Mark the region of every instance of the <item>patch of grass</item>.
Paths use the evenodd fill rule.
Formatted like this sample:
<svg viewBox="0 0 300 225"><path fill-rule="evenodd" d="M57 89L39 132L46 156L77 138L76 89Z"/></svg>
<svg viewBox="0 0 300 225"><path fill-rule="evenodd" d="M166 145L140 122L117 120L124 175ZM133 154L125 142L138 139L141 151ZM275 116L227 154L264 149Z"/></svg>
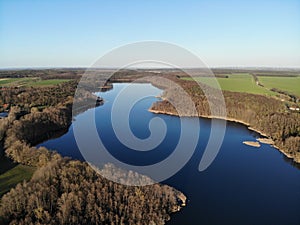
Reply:
<svg viewBox="0 0 300 225"><path fill-rule="evenodd" d="M57 85L61 83L63 83L69 81L68 79L51 79L47 80L42 80L34 82L29 85L26 86L50 86Z"/></svg>
<svg viewBox="0 0 300 225"><path fill-rule="evenodd" d="M57 85L61 83L69 81L69 79L53 79L43 80L37 77L34 77L30 78L6 78L0 79L0 86L52 86Z"/></svg>
<svg viewBox="0 0 300 225"><path fill-rule="evenodd" d="M296 77L275 77L259 76L258 78L261 84L262 83L267 89L276 88L285 91L290 92L288 93L294 94L298 96L300 96L300 76Z"/></svg>
<svg viewBox="0 0 300 225"><path fill-rule="evenodd" d="M0 79L0 84L1 86L5 86L13 82L18 80L20 78L4 78Z"/></svg>
<svg viewBox="0 0 300 225"><path fill-rule="evenodd" d="M29 180L32 176L33 172L34 174L35 168L33 167L27 166L19 164L11 169L0 175L0 197L4 195L6 193L12 188L14 187L19 183L25 180Z"/></svg>
<svg viewBox="0 0 300 225"><path fill-rule="evenodd" d="M243 92L256 94L269 95L275 95L275 93L257 85L256 84L253 78L250 74L246 73L241 73L239 74L228 74L228 78L216 78L222 90L224 90L236 92ZM204 77L197 77L196 80L208 85L215 87L214 86L214 78ZM181 79L190 80L193 78L187 77L185 77Z"/></svg>

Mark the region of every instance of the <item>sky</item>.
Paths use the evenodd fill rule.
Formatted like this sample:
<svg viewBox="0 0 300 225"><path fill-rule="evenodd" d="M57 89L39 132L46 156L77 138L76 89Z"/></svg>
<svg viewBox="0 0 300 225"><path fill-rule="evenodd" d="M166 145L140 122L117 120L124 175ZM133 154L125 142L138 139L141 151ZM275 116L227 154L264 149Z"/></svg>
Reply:
<svg viewBox="0 0 300 225"><path fill-rule="evenodd" d="M208 67L300 67L300 0L193 0L180 1L172 0L130 0L126 1L76 0L0 0L0 68L25 67L87 67L93 64L96 60L116 47L139 41L150 40L163 41L178 45L197 55Z"/></svg>

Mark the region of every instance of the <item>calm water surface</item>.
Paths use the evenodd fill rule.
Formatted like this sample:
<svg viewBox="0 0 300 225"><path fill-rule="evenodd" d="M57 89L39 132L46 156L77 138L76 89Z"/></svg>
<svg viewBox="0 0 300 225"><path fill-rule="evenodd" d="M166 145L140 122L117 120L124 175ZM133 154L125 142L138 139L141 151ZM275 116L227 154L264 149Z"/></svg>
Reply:
<svg viewBox="0 0 300 225"><path fill-rule="evenodd" d="M177 213L173 215L167 225L219 225L223 224L276 225L286 224L295 225L300 225L300 169L278 151L269 145L264 144L259 148L243 145L243 140L253 141L260 135L249 130L245 126L231 122L227 124L225 139L217 157L210 167L203 172L198 172L198 166L209 137L211 123L211 119L200 119L201 130L198 144L195 153L188 163L176 174L163 183L174 187L183 192L188 198L188 205ZM137 165L153 164L167 157L172 151L176 145L180 134L180 123L178 117L163 115L156 115L147 111L153 102L158 100L153 97L147 98L137 103L131 111L130 118L130 125L133 132L138 138L147 138L150 134L148 127L150 119L157 116L164 120L168 129L167 135L159 147L149 152L136 152L125 147L117 139L110 124L110 113L113 101L122 88L129 84L114 84L114 89L100 94L105 100L105 104L95 109L91 109L77 116L74 122L84 126L86 119L92 115L92 110L95 110L97 129L105 145L116 158L125 162ZM72 125L68 132L61 137L44 142L39 146L45 146L50 149L54 149L63 155L83 160L73 135ZM136 84L132 87L137 91L141 88L156 90L158 95L162 91L148 84ZM189 118L190 126L194 126L196 118ZM123 116L122 111L119 116Z"/></svg>

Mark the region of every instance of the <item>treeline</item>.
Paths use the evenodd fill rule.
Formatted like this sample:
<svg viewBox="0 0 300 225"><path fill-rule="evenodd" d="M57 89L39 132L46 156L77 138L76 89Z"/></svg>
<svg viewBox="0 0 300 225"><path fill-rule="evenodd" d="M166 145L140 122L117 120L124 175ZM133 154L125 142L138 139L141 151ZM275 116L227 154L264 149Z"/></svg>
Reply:
<svg viewBox="0 0 300 225"><path fill-rule="evenodd" d="M223 91L223 93L226 105L227 117L233 119L238 120L250 125L253 128L265 134L274 140L276 146L278 147L297 162L300 162L300 114L288 111L284 103L276 99L260 95ZM186 116L210 116L209 105L206 97L200 87L195 82L180 80L173 77L169 77L175 82L179 83L189 94L192 98L197 110L197 113L184 106L180 92L171 89L167 89L164 95L165 100L157 102L152 105L151 110L163 113L178 115L178 113L168 100L170 99L174 102L174 99L181 104L184 109L183 114ZM214 100L211 102L217 109L221 102L217 99L213 99L213 96L210 97ZM223 108L219 108L220 112Z"/></svg>
<svg viewBox="0 0 300 225"><path fill-rule="evenodd" d="M85 163L64 158L58 157L57 158L35 172L31 180L18 185L1 198L0 215L2 218L2 223L23 225L32 224L91 224L129 224L133 225L144 224L163 224L170 219L169 214L178 209L180 193L169 186L156 184L150 186L138 187L121 185L108 180L102 177L98 174L89 166Z"/></svg>
<svg viewBox="0 0 300 225"><path fill-rule="evenodd" d="M262 87L263 87L265 86L261 83L260 82L256 74L251 74L256 84Z"/></svg>
<svg viewBox="0 0 300 225"><path fill-rule="evenodd" d="M270 91L276 92L282 95L287 96L289 101L296 103L300 102L299 101L299 98L297 96L286 91L281 90L276 88L273 88L269 90L272 90Z"/></svg>
<svg viewBox="0 0 300 225"><path fill-rule="evenodd" d="M0 70L0 79L3 78L14 78L35 77L39 77L42 79L78 79L85 71L85 69L79 69L73 68L75 69L70 69L64 68L66 69L35 69L15 70Z"/></svg>

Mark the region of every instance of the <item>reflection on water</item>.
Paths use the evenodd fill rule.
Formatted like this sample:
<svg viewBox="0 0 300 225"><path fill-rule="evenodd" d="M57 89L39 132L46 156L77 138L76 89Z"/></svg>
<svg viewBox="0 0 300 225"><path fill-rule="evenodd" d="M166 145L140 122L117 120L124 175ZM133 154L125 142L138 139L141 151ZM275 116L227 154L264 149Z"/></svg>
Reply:
<svg viewBox="0 0 300 225"><path fill-rule="evenodd" d="M297 163L291 158L286 157L283 153L282 156L282 157L284 161L288 163L294 167L295 167L300 170L300 163Z"/></svg>

